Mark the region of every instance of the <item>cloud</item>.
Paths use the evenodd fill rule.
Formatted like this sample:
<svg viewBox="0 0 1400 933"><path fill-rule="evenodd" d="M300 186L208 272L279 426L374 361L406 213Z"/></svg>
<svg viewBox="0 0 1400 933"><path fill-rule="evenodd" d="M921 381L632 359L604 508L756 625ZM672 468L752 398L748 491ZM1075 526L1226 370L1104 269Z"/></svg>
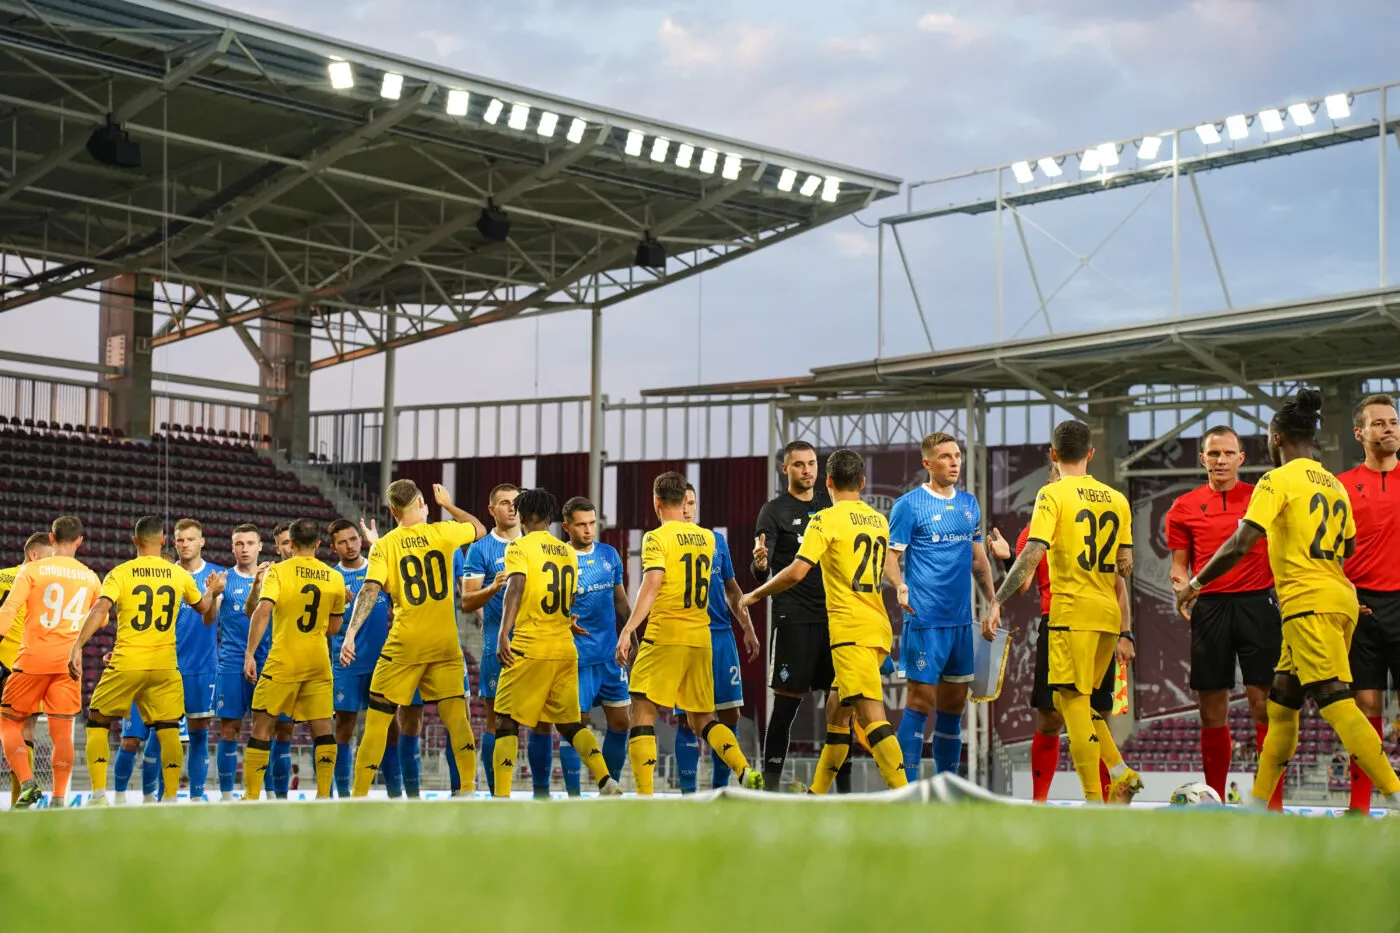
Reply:
<svg viewBox="0 0 1400 933"><path fill-rule="evenodd" d="M930 12L921 17L915 25L921 31L947 37L960 46L968 45L988 36L989 30L969 20L960 18L948 12Z"/></svg>
<svg viewBox="0 0 1400 933"><path fill-rule="evenodd" d="M839 256L849 259L861 259L875 257L877 253L876 236L875 232L863 229L834 229L827 233Z"/></svg>

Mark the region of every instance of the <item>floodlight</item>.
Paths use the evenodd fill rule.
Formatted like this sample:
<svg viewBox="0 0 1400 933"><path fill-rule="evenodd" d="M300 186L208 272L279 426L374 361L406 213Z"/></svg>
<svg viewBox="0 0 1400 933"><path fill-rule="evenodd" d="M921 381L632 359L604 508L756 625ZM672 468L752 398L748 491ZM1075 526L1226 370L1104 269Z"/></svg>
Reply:
<svg viewBox="0 0 1400 933"><path fill-rule="evenodd" d="M688 168L691 166L695 150L693 145L687 143L683 143L677 146L675 165L680 168Z"/></svg>
<svg viewBox="0 0 1400 933"><path fill-rule="evenodd" d="M399 99L402 90L404 78L403 75L390 72L386 72L383 76L381 86L380 94L382 98L393 100Z"/></svg>
<svg viewBox="0 0 1400 933"><path fill-rule="evenodd" d="M530 106L519 103L514 103L511 107L508 123L509 128L519 131L523 131L527 126L530 110Z"/></svg>
<svg viewBox="0 0 1400 933"><path fill-rule="evenodd" d="M732 154L726 154L721 172L722 177L728 180L737 180L739 176L742 166L742 159L740 155Z"/></svg>
<svg viewBox="0 0 1400 933"><path fill-rule="evenodd" d="M570 124L566 137L569 142L577 144L581 142L587 126L586 121L580 118L573 118Z"/></svg>
<svg viewBox="0 0 1400 933"><path fill-rule="evenodd" d="M1220 143L1222 138L1218 128L1214 123L1198 125L1195 130L1202 143L1209 145Z"/></svg>
<svg viewBox="0 0 1400 933"><path fill-rule="evenodd" d="M504 109L504 104L498 99L492 98L486 109L483 118L487 124L495 125Z"/></svg>
<svg viewBox="0 0 1400 933"><path fill-rule="evenodd" d="M785 168L781 171L777 185L778 190L785 192L790 192L793 190L797 176L797 172L790 168Z"/></svg>
<svg viewBox="0 0 1400 933"><path fill-rule="evenodd" d="M699 171L706 174L712 174L715 170L718 157L717 151L710 149L705 149L702 153L699 165Z"/></svg>
<svg viewBox="0 0 1400 933"><path fill-rule="evenodd" d="M1099 156L1096 149L1084 150L1080 157L1079 168L1081 172L1093 172L1098 171L1100 167Z"/></svg>
<svg viewBox="0 0 1400 933"><path fill-rule="evenodd" d="M1028 184L1032 182L1034 177L1032 168L1029 163L1025 161L1021 161L1013 164L1011 167L1014 178L1021 184Z"/></svg>
<svg viewBox="0 0 1400 933"><path fill-rule="evenodd" d="M630 130L627 134L624 150L625 154L629 156L637 157L642 154L644 135L641 131L635 130Z"/></svg>
<svg viewBox="0 0 1400 933"><path fill-rule="evenodd" d="M354 78L351 64L345 60L335 59L328 63L328 71L332 87L338 90L348 89L354 86Z"/></svg>
<svg viewBox="0 0 1400 933"><path fill-rule="evenodd" d="M1113 143L1104 143L1096 147L1100 165L1106 168L1117 165L1119 161L1119 155L1117 146Z"/></svg>
<svg viewBox="0 0 1400 933"><path fill-rule="evenodd" d="M1238 140L1246 138L1249 134L1249 120L1244 114L1238 114L1227 117L1225 124L1227 135L1232 140Z"/></svg>
<svg viewBox="0 0 1400 933"><path fill-rule="evenodd" d="M543 137L552 137L555 132L559 118L558 114L546 111L542 111L537 126L537 133Z"/></svg>
<svg viewBox="0 0 1400 933"><path fill-rule="evenodd" d="M1037 161L1037 166L1044 175L1051 178L1058 177L1063 173L1059 163L1055 158L1042 158Z"/></svg>
<svg viewBox="0 0 1400 933"><path fill-rule="evenodd" d="M1269 134L1282 132L1284 125L1284 117L1282 112L1277 109L1268 109L1261 111L1258 115L1258 120L1264 132Z"/></svg>
<svg viewBox="0 0 1400 933"><path fill-rule="evenodd" d="M458 89L453 89L448 91L446 107L446 112L452 116L463 116L467 115L470 99L469 91Z"/></svg>
<svg viewBox="0 0 1400 933"><path fill-rule="evenodd" d="M1288 113L1290 117L1297 126L1302 127L1313 124L1315 120L1312 107L1306 103L1296 103L1288 106Z"/></svg>
<svg viewBox="0 0 1400 933"><path fill-rule="evenodd" d="M821 183L821 177L814 175L808 175L803 182L799 190L800 194L806 197L813 197Z"/></svg>
<svg viewBox="0 0 1400 933"><path fill-rule="evenodd" d="M1138 158L1141 160L1155 160L1161 148L1162 140L1160 136L1146 136L1138 144L1137 148Z"/></svg>
<svg viewBox="0 0 1400 933"><path fill-rule="evenodd" d="M828 202L835 202L839 196L840 192L840 180L832 176L827 176L823 181L821 195L822 200Z"/></svg>
<svg viewBox="0 0 1400 933"><path fill-rule="evenodd" d="M1334 121L1350 117L1350 102L1347 94L1334 94L1326 97L1324 103L1328 117Z"/></svg>

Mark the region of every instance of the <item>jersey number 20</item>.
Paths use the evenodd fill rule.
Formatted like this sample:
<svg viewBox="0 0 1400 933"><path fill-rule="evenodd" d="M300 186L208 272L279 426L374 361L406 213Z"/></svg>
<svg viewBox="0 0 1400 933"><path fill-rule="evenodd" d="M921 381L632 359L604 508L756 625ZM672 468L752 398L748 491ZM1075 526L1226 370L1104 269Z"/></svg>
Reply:
<svg viewBox="0 0 1400 933"><path fill-rule="evenodd" d="M881 579L888 549L887 539L883 536L873 536L862 533L856 537L853 543L853 550L860 555L859 563L851 582L852 590L858 593L871 593L875 592Z"/></svg>

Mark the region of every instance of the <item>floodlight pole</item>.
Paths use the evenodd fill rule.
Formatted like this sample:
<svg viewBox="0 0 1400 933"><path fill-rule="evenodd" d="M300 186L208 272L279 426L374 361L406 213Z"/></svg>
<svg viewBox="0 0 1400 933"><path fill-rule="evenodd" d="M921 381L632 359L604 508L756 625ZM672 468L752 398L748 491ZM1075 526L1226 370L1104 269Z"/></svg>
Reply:
<svg viewBox="0 0 1400 933"><path fill-rule="evenodd" d="M589 415L589 498L599 510L600 525L605 516L602 510L603 434L603 410L601 388L602 382L603 332L602 308L595 304L591 312L591 347Z"/></svg>
<svg viewBox="0 0 1400 933"><path fill-rule="evenodd" d="M1387 264L1387 145L1389 134L1388 126L1387 87L1383 86L1379 91L1379 170L1378 185L1379 219L1378 230L1379 252L1379 287L1384 288L1388 285Z"/></svg>
<svg viewBox="0 0 1400 933"><path fill-rule="evenodd" d="M397 429L394 407L395 398L396 352L392 344L395 328L396 317L392 311L386 315L386 348L384 352L383 405L381 420L380 449L380 472L379 495L385 496L387 488L392 479L392 473L395 456Z"/></svg>
<svg viewBox="0 0 1400 933"><path fill-rule="evenodd" d="M1175 131L1172 137L1172 279L1173 296L1172 316L1180 316L1181 267L1180 228L1180 131Z"/></svg>

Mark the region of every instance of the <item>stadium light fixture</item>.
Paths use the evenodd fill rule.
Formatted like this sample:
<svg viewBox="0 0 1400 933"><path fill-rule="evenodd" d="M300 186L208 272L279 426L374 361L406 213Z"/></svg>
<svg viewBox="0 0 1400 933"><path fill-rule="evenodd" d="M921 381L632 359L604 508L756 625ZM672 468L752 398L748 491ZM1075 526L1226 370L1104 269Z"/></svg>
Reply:
<svg viewBox="0 0 1400 933"><path fill-rule="evenodd" d="M1156 159L1161 149L1162 140L1160 136L1147 136L1138 142L1137 147L1138 158L1141 160L1151 161Z"/></svg>
<svg viewBox="0 0 1400 933"><path fill-rule="evenodd" d="M736 154L731 153L725 155L721 175L725 180L737 180L740 174L742 167L742 157Z"/></svg>
<svg viewBox="0 0 1400 933"><path fill-rule="evenodd" d="M688 169L692 164L695 148L692 144L682 143L677 148L675 164L678 168Z"/></svg>
<svg viewBox="0 0 1400 933"><path fill-rule="evenodd" d="M1100 165L1105 168L1111 167L1117 165L1119 161L1119 150L1115 143L1103 143L1096 147Z"/></svg>
<svg viewBox="0 0 1400 933"><path fill-rule="evenodd" d="M461 117L467 115L470 101L470 95L468 91L460 89L450 89L447 96L446 109L448 115Z"/></svg>
<svg viewBox="0 0 1400 933"><path fill-rule="evenodd" d="M1079 168L1082 173L1098 172L1100 168L1099 156L1096 149L1089 149L1080 154Z"/></svg>
<svg viewBox="0 0 1400 933"><path fill-rule="evenodd" d="M508 127L517 131L521 131L525 130L527 125L531 108L528 105L520 103L511 104L510 114L508 118Z"/></svg>
<svg viewBox="0 0 1400 933"><path fill-rule="evenodd" d="M1345 119L1350 116L1350 104L1349 95L1343 94L1332 94L1323 99L1328 117L1333 120Z"/></svg>
<svg viewBox="0 0 1400 933"><path fill-rule="evenodd" d="M398 100L401 95L404 79L403 75L387 71L382 78L380 96L385 99Z"/></svg>
<svg viewBox="0 0 1400 933"><path fill-rule="evenodd" d="M1242 114L1237 114L1226 117L1225 126L1228 137L1232 140L1240 140L1248 137L1249 133L1249 121L1248 117Z"/></svg>
<svg viewBox="0 0 1400 933"><path fill-rule="evenodd" d="M1013 175L1016 181L1021 184L1028 184L1032 182L1034 178L1033 171L1029 163L1024 161L1014 163L1011 167Z"/></svg>
<svg viewBox="0 0 1400 933"><path fill-rule="evenodd" d="M342 59L332 59L328 65L328 72L331 84L334 89L341 90L352 88L354 84L354 78L351 63Z"/></svg>
<svg viewBox="0 0 1400 933"><path fill-rule="evenodd" d="M634 262L635 266L652 269L665 270L667 255L664 245L657 241L648 230L639 243Z"/></svg>
<svg viewBox="0 0 1400 933"><path fill-rule="evenodd" d="M540 116L537 126L537 133L542 137L549 138L553 136L556 130L559 118L557 114L547 111L543 111Z"/></svg>
<svg viewBox="0 0 1400 933"><path fill-rule="evenodd" d="M509 236L511 228L511 223L508 215L492 201L488 201L487 205L483 209L476 224L477 230L486 241L493 243L504 243Z"/></svg>
<svg viewBox="0 0 1400 933"><path fill-rule="evenodd" d="M699 165L699 171L705 174L713 174L716 168L718 157L717 151L710 149L705 149L702 153Z"/></svg>
<svg viewBox="0 0 1400 933"><path fill-rule="evenodd" d="M642 154L644 139L644 134L638 130L630 130L627 134L624 149L626 155L634 157L638 157Z"/></svg>
<svg viewBox="0 0 1400 933"><path fill-rule="evenodd" d="M1283 112L1277 109L1272 108L1259 111L1258 120L1263 131L1270 134L1282 132L1284 128L1284 117Z"/></svg>
<svg viewBox="0 0 1400 933"><path fill-rule="evenodd" d="M1313 108L1307 103L1296 103L1288 106L1288 114L1296 126L1301 127L1309 126L1315 122Z"/></svg>
<svg viewBox="0 0 1400 933"><path fill-rule="evenodd" d="M573 118L567 131L566 138L569 142L577 144L581 142L587 126L586 121L580 118Z"/></svg>
<svg viewBox="0 0 1400 933"><path fill-rule="evenodd" d="M1062 175L1062 171L1060 162L1053 158L1042 158L1037 161L1037 166L1043 174L1050 178L1058 177Z"/></svg>
<svg viewBox="0 0 1400 933"><path fill-rule="evenodd" d="M1195 130L1202 143L1208 145L1212 145L1220 143L1222 139L1219 129L1214 123L1207 123L1196 126Z"/></svg>
<svg viewBox="0 0 1400 933"><path fill-rule="evenodd" d="M496 98L492 98L486 109L483 118L485 122L491 125L495 125L499 119L504 109L504 103Z"/></svg>
<svg viewBox="0 0 1400 933"><path fill-rule="evenodd" d="M786 192L791 192L794 188L797 176L797 172L790 168L784 168L781 172L777 184L778 191Z"/></svg>
<svg viewBox="0 0 1400 933"><path fill-rule="evenodd" d="M833 176L827 176L823 181L821 195L821 199L826 202L834 202L838 199L840 192L840 180Z"/></svg>
<svg viewBox="0 0 1400 933"><path fill-rule="evenodd" d="M650 156L651 160L658 163L666 161L670 145L669 140L662 137L656 137L653 141Z"/></svg>
<svg viewBox="0 0 1400 933"><path fill-rule="evenodd" d="M813 197L821 183L821 178L814 174L806 176L799 190L800 194L805 197Z"/></svg>

